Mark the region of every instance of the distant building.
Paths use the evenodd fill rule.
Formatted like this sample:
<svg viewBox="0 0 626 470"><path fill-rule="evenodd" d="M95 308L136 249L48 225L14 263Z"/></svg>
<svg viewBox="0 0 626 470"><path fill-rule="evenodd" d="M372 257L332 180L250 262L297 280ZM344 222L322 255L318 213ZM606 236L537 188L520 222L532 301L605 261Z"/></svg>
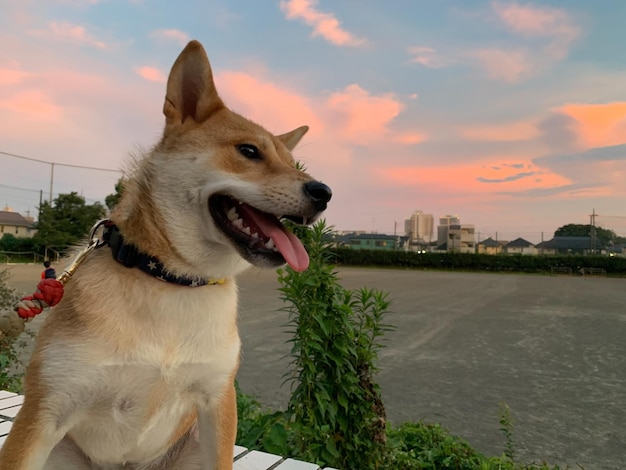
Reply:
<svg viewBox="0 0 626 470"><path fill-rule="evenodd" d="M408 241L408 237L403 237L381 234L346 234L339 237L340 239L340 246L358 250L386 250L388 251L402 249L404 244Z"/></svg>
<svg viewBox="0 0 626 470"><path fill-rule="evenodd" d="M511 254L536 255L538 251L535 245L522 238L518 238L504 245L504 253Z"/></svg>
<svg viewBox="0 0 626 470"><path fill-rule="evenodd" d="M446 243L448 252L467 253L476 253L475 238L475 230L474 225L464 224L455 224L448 227L448 234Z"/></svg>
<svg viewBox="0 0 626 470"><path fill-rule="evenodd" d="M405 220L405 234L411 242L411 244L423 244L430 243L432 240L434 232L434 218L432 214L426 214L422 211L418 210L408 219Z"/></svg>
<svg viewBox="0 0 626 470"><path fill-rule="evenodd" d="M439 219L439 224L437 228L437 251L457 252L466 253L476 253L475 229L473 225L460 223L460 218L455 215L447 215Z"/></svg>
<svg viewBox="0 0 626 470"><path fill-rule="evenodd" d="M477 244L477 253L482 254L495 255L500 254L504 252L504 245L500 242L497 241L490 237L482 241Z"/></svg>
<svg viewBox="0 0 626 470"><path fill-rule="evenodd" d="M448 243L448 233L450 225L460 225L460 218L455 215L448 215L439 218L439 224L437 228L437 245L440 246Z"/></svg>
<svg viewBox="0 0 626 470"><path fill-rule="evenodd" d="M557 236L550 240L539 243L536 247L539 254L587 254L591 253L591 238L583 236L582 237L566 236ZM596 247L597 250L602 247Z"/></svg>
<svg viewBox="0 0 626 470"><path fill-rule="evenodd" d="M21 238L30 238L37 232L34 228L34 223L31 218L27 218L16 212L9 210L0 211L0 237L4 236L4 234L11 234L16 237Z"/></svg>

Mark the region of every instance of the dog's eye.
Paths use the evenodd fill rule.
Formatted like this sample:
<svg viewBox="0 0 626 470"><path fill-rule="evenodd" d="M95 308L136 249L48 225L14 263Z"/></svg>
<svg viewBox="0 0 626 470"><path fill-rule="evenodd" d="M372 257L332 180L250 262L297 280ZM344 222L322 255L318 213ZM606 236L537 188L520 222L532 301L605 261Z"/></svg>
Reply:
<svg viewBox="0 0 626 470"><path fill-rule="evenodd" d="M240 154L245 157L252 160L259 160L263 158L260 152L257 147L251 144L241 144L237 146L237 148Z"/></svg>

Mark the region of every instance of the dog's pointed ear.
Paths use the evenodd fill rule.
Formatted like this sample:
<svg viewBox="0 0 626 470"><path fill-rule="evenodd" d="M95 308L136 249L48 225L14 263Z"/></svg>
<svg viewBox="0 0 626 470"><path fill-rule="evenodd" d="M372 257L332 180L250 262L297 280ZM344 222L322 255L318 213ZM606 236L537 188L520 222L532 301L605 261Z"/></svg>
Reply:
<svg viewBox="0 0 626 470"><path fill-rule="evenodd" d="M197 41L193 40L188 43L173 65L168 79L166 95L163 112L166 117L166 127L175 126L183 123L188 117L197 122L202 122L217 110L225 106L216 91L209 61L203 46Z"/></svg>
<svg viewBox="0 0 626 470"><path fill-rule="evenodd" d="M276 136L291 152L296 146L309 129L309 126L301 126L296 129L291 131L287 133Z"/></svg>

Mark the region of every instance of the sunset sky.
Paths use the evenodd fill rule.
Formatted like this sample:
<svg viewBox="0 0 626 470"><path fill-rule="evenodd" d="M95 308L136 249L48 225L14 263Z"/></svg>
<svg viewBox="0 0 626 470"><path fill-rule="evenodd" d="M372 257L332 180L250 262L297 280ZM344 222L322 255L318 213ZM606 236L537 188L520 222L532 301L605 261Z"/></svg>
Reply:
<svg viewBox="0 0 626 470"><path fill-rule="evenodd" d="M417 209L436 216L458 215L463 223L474 224L481 240L489 236L512 240L520 236L534 242L551 238L555 229L567 223L588 223L593 208L599 215L597 223L626 236L626 2L610 0L510 1L363 0L189 1L143 0L0 0L0 152L64 164L122 170L130 152L153 145L163 128L162 106L168 69L189 39L202 41L211 60L218 90L229 107L280 134L306 123L311 129L293 154L317 177L333 188L334 196L326 215L329 223L341 230L363 230L385 233L403 232L404 219ZM40 191L48 198L51 166L0 155L0 209L7 205L18 211L36 213ZM54 194L78 191L91 203L112 192L118 173L54 166Z"/></svg>

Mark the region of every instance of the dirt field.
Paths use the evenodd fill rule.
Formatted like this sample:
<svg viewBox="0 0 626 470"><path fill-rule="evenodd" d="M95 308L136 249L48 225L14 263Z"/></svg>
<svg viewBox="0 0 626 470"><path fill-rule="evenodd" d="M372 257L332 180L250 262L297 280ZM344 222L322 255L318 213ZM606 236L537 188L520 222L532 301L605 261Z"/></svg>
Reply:
<svg viewBox="0 0 626 470"><path fill-rule="evenodd" d="M498 404L503 401L510 407L515 421L514 437L520 459L582 466L586 469L615 470L626 468L626 289L625 279L483 274L345 268L339 270L345 288L376 287L389 293L394 305L387 321L397 328L386 335L386 347L381 355L379 380L389 419L395 423L421 420L439 422L488 455L501 454L505 439L498 430ZM239 380L244 391L255 395L268 406L284 407L289 397L289 387L280 385L288 369L289 337L285 332L286 315L281 308L275 273L254 270L241 277L240 327L244 348ZM12 285L23 291L33 290L41 270L39 266L11 267Z"/></svg>

